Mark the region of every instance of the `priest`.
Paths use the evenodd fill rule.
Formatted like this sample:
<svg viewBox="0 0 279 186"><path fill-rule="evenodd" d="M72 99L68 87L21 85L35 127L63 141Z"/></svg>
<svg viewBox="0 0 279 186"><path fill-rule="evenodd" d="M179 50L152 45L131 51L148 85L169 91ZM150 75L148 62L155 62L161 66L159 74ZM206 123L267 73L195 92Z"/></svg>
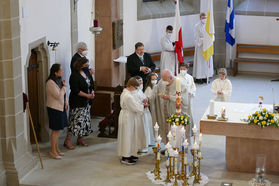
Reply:
<svg viewBox="0 0 279 186"><path fill-rule="evenodd" d="M167 141L167 134L169 131L169 125L166 121L168 117L176 112L176 77L174 77L170 70L167 69L162 71L162 76L161 74L162 79L159 82L156 91L156 112L158 117L159 133L162 137L162 142L166 143ZM187 97L188 92L186 88L185 84L181 84L181 114L187 114L188 104L188 95Z"/></svg>

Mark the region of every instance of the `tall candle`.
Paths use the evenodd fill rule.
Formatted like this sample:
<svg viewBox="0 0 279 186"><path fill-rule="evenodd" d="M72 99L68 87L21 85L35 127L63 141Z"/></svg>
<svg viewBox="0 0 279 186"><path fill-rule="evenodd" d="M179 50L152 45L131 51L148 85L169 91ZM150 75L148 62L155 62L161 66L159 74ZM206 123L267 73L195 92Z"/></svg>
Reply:
<svg viewBox="0 0 279 186"><path fill-rule="evenodd" d="M214 111L214 107L215 103L214 100L210 100L209 114L210 116L214 116L215 115Z"/></svg>
<svg viewBox="0 0 279 186"><path fill-rule="evenodd" d="M194 135L196 135L198 129L197 128L195 124L193 128L193 130L192 128Z"/></svg>
<svg viewBox="0 0 279 186"><path fill-rule="evenodd" d="M167 136L168 140L168 141L171 145L172 142L172 137L173 137L171 133L171 132L170 130Z"/></svg>
<svg viewBox="0 0 279 186"><path fill-rule="evenodd" d="M159 137L158 136L158 134L159 126L157 122L156 123L154 127L155 133L155 138Z"/></svg>
<svg viewBox="0 0 279 186"><path fill-rule="evenodd" d="M184 148L185 152L188 146L188 140L186 138L183 143Z"/></svg>
<svg viewBox="0 0 279 186"><path fill-rule="evenodd" d="M180 78L176 78L176 92L181 92L181 82Z"/></svg>
<svg viewBox="0 0 279 186"><path fill-rule="evenodd" d="M159 147L162 139L160 135L157 137L158 148Z"/></svg>
<svg viewBox="0 0 279 186"><path fill-rule="evenodd" d="M197 142L194 142L193 147L194 150L198 150L199 146L198 146Z"/></svg>
<svg viewBox="0 0 279 186"><path fill-rule="evenodd" d="M184 164L187 164L187 153L185 153L184 156Z"/></svg>

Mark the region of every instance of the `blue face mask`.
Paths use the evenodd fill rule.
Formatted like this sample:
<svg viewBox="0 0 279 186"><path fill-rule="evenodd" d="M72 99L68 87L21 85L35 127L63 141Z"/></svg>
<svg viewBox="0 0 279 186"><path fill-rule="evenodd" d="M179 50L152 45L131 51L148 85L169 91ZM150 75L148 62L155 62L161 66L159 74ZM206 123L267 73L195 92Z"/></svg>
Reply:
<svg viewBox="0 0 279 186"><path fill-rule="evenodd" d="M88 67L84 67L82 68L83 72L88 72L89 71L89 67L87 66Z"/></svg>

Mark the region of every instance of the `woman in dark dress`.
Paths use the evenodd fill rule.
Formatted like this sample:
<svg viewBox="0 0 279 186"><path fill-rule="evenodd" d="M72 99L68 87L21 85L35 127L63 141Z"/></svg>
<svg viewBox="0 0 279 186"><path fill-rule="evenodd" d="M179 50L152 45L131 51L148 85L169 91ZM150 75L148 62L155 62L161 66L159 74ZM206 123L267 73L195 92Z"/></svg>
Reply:
<svg viewBox="0 0 279 186"><path fill-rule="evenodd" d="M69 100L70 109L69 118L69 125L68 129L73 135L78 137L77 141L77 145L88 146L85 142L83 136L87 136L93 132L91 126L91 122L90 109L94 96L93 83L93 79L88 70L88 60L85 58L79 58L74 64L74 69L75 69L72 73L70 77L70 88L71 90Z"/></svg>
<svg viewBox="0 0 279 186"><path fill-rule="evenodd" d="M60 152L59 148L58 147L58 139L60 130L63 130L67 125L67 117L66 110L68 109L68 105L66 97L66 85L65 81L61 78L63 74L62 66L59 64L53 64L50 70L50 74L46 82L46 98L47 96L46 103L49 120L49 128L52 130L51 135L51 150L50 155L55 159L61 159L61 158L64 154Z"/></svg>

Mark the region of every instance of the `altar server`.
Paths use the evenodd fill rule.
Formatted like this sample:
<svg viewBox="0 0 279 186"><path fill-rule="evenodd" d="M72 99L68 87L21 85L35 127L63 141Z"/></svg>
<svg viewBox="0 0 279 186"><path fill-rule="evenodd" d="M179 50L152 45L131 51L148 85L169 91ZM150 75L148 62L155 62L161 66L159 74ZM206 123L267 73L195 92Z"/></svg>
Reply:
<svg viewBox="0 0 279 186"><path fill-rule="evenodd" d="M192 102L196 92L196 88L193 77L189 74L187 73L189 68L189 64L183 63L180 66L180 72L178 76L178 77L182 79L182 83L185 83L186 88L188 92L188 105L187 114L190 116L191 120L191 125L193 125L193 121ZM192 128L192 126L189 127Z"/></svg>
<svg viewBox="0 0 279 186"><path fill-rule="evenodd" d="M149 108L151 113L152 119L152 121L153 127L157 121L157 117L155 107L156 98L155 93L157 88L158 76L156 73L152 73L148 76L147 83L147 84L145 88L144 93L149 100Z"/></svg>
<svg viewBox="0 0 279 186"><path fill-rule="evenodd" d="M219 78L213 81L212 84L211 90L215 98L215 101L221 101L228 102L230 98L232 90L232 85L230 80L228 79L227 78L227 72L225 68L222 68L218 70Z"/></svg>
<svg viewBox="0 0 279 186"><path fill-rule="evenodd" d="M138 150L144 148L146 145L146 141L144 135L144 129L142 126L142 116L144 112L144 105L139 103L136 99L135 94L137 94L137 89L139 86L139 84L135 78L130 78L127 83L126 87L123 91L120 98L120 102L121 110L119 116L118 140L118 154L121 158L121 163L129 165L135 164L138 158L137 155Z"/></svg>
<svg viewBox="0 0 279 186"><path fill-rule="evenodd" d="M164 36L161 39L161 48L162 46L161 59L160 68L161 72L166 69L168 69L174 74L176 69L176 73L178 69L178 64L175 59L175 55L174 50L175 49L174 42L171 41L171 39L173 28L170 24L166 28L166 32Z"/></svg>
<svg viewBox="0 0 279 186"><path fill-rule="evenodd" d="M167 124L167 118L171 115L176 113L176 77L174 77L170 70L164 70L162 73L162 78L159 82L157 88L158 86L156 93L158 99L159 99L158 103L156 103L156 110L158 118L158 125L160 126L159 131L159 133L162 137L162 142L166 143L167 141L167 134L169 131L169 124ZM187 114L188 104L188 95L187 97L188 92L187 92L185 84L181 83L181 113L183 114Z"/></svg>
<svg viewBox="0 0 279 186"><path fill-rule="evenodd" d="M143 81L141 77L139 76L135 76L135 78L138 82L140 86L138 87L137 91L138 101L142 104L143 104L145 108L144 107L143 121L143 125L145 133L146 143L146 148L140 150L140 152L144 152L144 153L148 152L148 146L152 146L156 143L155 142L153 131L152 119L151 114L149 108L149 100L143 92Z"/></svg>
<svg viewBox="0 0 279 186"><path fill-rule="evenodd" d="M213 60L212 56L209 60L210 61L205 61L204 57L203 56L203 41L206 33L205 29L206 19L206 15L203 13L201 13L200 16L200 20L195 26L195 50L193 68L193 76L196 80L196 82L201 83L206 83L207 81L207 77L212 77L213 75Z"/></svg>

